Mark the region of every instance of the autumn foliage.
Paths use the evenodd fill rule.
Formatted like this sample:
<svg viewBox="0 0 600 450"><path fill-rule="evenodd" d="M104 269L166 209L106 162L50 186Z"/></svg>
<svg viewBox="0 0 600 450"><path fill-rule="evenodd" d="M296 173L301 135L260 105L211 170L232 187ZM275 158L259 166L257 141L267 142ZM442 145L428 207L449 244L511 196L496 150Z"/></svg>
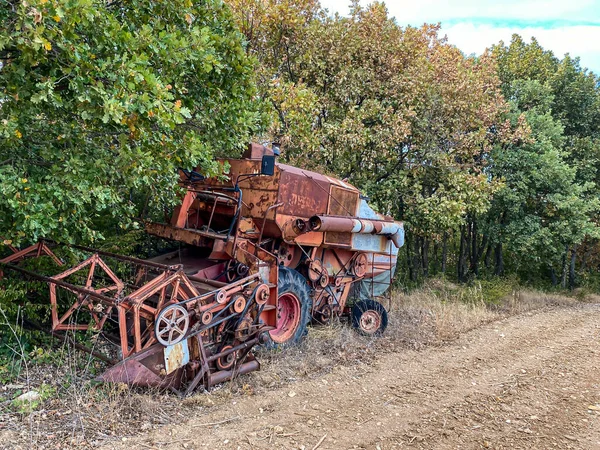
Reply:
<svg viewBox="0 0 600 450"><path fill-rule="evenodd" d="M97 0L65 1L30 0L26 1L4 1L0 11L0 56L3 66L0 71L0 236L16 245L43 236L68 241L99 241L113 226L128 227L140 212L139 202L158 212L174 198L178 167L201 167L204 172L215 174L220 170L212 158L215 154L236 152L259 126L260 119L253 75L254 63L244 50L242 34L238 30L226 5L216 0L197 2L182 0L152 2L136 0L126 2Z"/></svg>
<svg viewBox="0 0 600 450"><path fill-rule="evenodd" d="M590 271L590 245L593 249L597 240L598 170L600 93L597 76L580 67L578 60L567 56L561 61L534 40L529 44L516 35L508 46L501 42L478 56L467 56L446 41L437 25L401 27L378 1L364 8L354 1L349 17L333 16L313 0L227 0L247 41L247 51L260 61L258 85L272 112L271 127L261 137L265 140L277 139L285 144L285 158L292 163L330 173L358 185L383 211L405 221L408 234L402 281L411 282L435 273L447 273L462 281L490 274L518 273L523 280L543 279L566 285L568 272L575 285L575 261L582 242L588 253L580 265Z"/></svg>
<svg viewBox="0 0 600 450"><path fill-rule="evenodd" d="M216 155L235 155L250 138L281 141L286 161L343 178L358 186L381 211L406 222L408 240L398 279L406 284L440 272L462 281L495 274L515 273L523 280L546 280L573 286L597 273L598 216L600 187L600 93L598 77L580 66L578 59L567 55L561 60L538 44L515 35L510 43L492 44L481 56L467 55L448 43L438 25L400 26L381 2L362 7L354 1L348 18L330 14L315 0L226 0L191 1L9 0L0 12L0 117L0 237L14 245L43 235L66 241L90 242L134 226L140 213L159 214L176 197L175 167L198 167L210 176L224 169L213 163Z"/></svg>

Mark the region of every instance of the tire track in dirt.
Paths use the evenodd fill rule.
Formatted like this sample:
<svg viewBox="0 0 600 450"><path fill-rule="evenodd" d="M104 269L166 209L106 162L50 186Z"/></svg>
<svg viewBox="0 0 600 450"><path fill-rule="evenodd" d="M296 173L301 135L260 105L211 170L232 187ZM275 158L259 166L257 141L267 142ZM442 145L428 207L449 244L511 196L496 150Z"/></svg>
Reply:
<svg viewBox="0 0 600 450"><path fill-rule="evenodd" d="M378 444L382 448L407 447L430 448L599 448L600 442L593 439L593 431L599 424L597 415L587 411L587 405L598 403L600 396L598 377L600 365L598 343L598 319L593 317L593 326L586 329L587 321L583 321L579 326L562 330L544 345L545 335L533 340L542 346L540 351L533 351L529 346L518 359L511 360L506 366L509 370L501 370L491 376L472 377L473 390L461 399L437 410L403 433ZM484 386L480 390L476 385Z"/></svg>
<svg viewBox="0 0 600 450"><path fill-rule="evenodd" d="M600 414L587 410L588 405L600 404L600 305L585 305L574 308L560 308L522 315L489 324L465 334L452 344L419 352L405 351L384 354L370 367L340 367L320 379L301 381L259 396L235 398L231 404L215 407L206 414L175 426L161 428L127 443L114 443L106 448L135 448L137 443L147 448L302 448L311 449L325 436L318 449L363 448L367 449L416 448L599 448ZM214 423L232 418L237 419L221 425L207 426L201 424Z"/></svg>

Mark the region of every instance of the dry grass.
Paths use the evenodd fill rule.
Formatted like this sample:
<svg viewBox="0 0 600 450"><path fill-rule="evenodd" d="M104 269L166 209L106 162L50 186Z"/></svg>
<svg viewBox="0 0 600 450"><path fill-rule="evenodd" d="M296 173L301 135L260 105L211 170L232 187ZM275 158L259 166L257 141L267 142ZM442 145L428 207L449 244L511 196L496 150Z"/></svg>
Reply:
<svg viewBox="0 0 600 450"><path fill-rule="evenodd" d="M305 340L298 346L277 350L259 349L256 353L263 369L216 388L208 393L200 392L184 400L168 394L131 389L124 385L108 386L93 386L87 381L93 378L90 369L96 364L86 355L66 349L60 358L62 363L40 364L28 367L26 378L14 381L34 388L42 383L54 386L56 394L31 413L16 412L10 402L0 403L0 448L5 448L7 442L11 443L9 448L31 448L61 448L65 447L94 448L106 441L142 432L166 424L184 421L190 415L202 415L208 409L247 395L253 395L303 379L318 378L340 366L351 367L359 371L390 352L402 351L406 349L419 350L432 345L441 345L476 327L508 316L546 307L574 305L578 301L574 298L518 289L514 289L490 302L485 289L478 285L464 287L445 282L433 281L422 288L409 294L395 293L391 298L388 330L382 338L371 338L357 335L346 322L339 321L327 326L311 327ZM600 301L598 297L587 297L588 301Z"/></svg>
<svg viewBox="0 0 600 450"><path fill-rule="evenodd" d="M486 293L480 284L465 287L437 280L433 280L422 288L407 294L397 292L393 294L390 304L385 304L390 310L388 328L382 338L371 338L358 335L347 323L337 322L325 327L312 327L304 341L299 346L278 350L259 350L258 356L263 369L244 378L245 385L258 392L302 379L319 377L340 365L353 366L369 365L379 355L392 351L400 351L404 349L419 350L432 345L440 345L458 338L461 334L485 324L509 316L547 307L572 305L578 302L576 298L521 289L514 289L491 304L486 299ZM233 383L224 389L238 390L240 385ZM600 299L587 296L586 301L599 301Z"/></svg>

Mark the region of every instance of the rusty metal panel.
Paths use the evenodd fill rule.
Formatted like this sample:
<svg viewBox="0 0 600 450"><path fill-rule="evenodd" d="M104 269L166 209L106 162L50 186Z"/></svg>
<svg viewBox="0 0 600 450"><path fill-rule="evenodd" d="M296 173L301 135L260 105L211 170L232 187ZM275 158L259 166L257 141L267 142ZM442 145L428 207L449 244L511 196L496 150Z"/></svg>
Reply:
<svg viewBox="0 0 600 450"><path fill-rule="evenodd" d="M355 190L344 188L331 184L330 196L327 214L341 216L356 216L359 198L359 193Z"/></svg>
<svg viewBox="0 0 600 450"><path fill-rule="evenodd" d="M339 246L341 247L350 248L352 243L352 233L332 232L326 232L325 235L324 244L327 245Z"/></svg>
<svg viewBox="0 0 600 450"><path fill-rule="evenodd" d="M166 374L169 374L184 366L189 363L190 359L189 349L187 340L184 340L174 345L166 346L164 349L164 358Z"/></svg>
<svg viewBox="0 0 600 450"><path fill-rule="evenodd" d="M261 144L252 143L248 145L246 150L242 156L242 158L247 159L255 159L259 160L265 155L273 155L273 151Z"/></svg>
<svg viewBox="0 0 600 450"><path fill-rule="evenodd" d="M358 191L349 189L333 184L331 184L330 195L328 207L328 215L345 216L355 216L357 211L359 196ZM327 245L336 245L346 247L350 247L352 240L352 234L343 232L337 232L334 231L325 233L324 243Z"/></svg>
<svg viewBox="0 0 600 450"><path fill-rule="evenodd" d="M398 249L388 237L380 235L362 234L354 234L352 237L352 250L377 253L397 255Z"/></svg>
<svg viewBox="0 0 600 450"><path fill-rule="evenodd" d="M233 187L237 179L242 175L255 174L249 178L243 177L239 184L243 194L242 215L256 219L264 219L266 214L267 220L274 220L275 216L275 211L268 208L277 202L280 181L280 172L276 166L275 171L273 176L260 176L261 160L221 160L230 164L230 172L221 179L214 178L205 180L202 185L214 188L223 187Z"/></svg>
<svg viewBox="0 0 600 450"><path fill-rule="evenodd" d="M289 170L287 165L281 172L281 176L278 201L285 203L278 212L284 214L300 217L308 218L315 214L315 211L326 211L328 202L329 182L325 179L308 178L302 171L297 170Z"/></svg>
<svg viewBox="0 0 600 450"><path fill-rule="evenodd" d="M277 190L249 189L243 189L243 198L242 215L246 217L250 217L255 219L260 222L260 220L265 218L265 214L268 220L273 220L275 216L275 211L273 210L268 211L268 208L277 202L278 196Z"/></svg>

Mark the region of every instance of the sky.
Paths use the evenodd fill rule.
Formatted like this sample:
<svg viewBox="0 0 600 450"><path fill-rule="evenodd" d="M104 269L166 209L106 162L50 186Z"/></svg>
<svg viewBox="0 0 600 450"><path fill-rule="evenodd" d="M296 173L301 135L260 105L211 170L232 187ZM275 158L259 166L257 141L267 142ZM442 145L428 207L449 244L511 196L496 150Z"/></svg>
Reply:
<svg viewBox="0 0 600 450"><path fill-rule="evenodd" d="M510 42L513 33L518 33L528 41L534 35L543 47L552 50L560 59L567 52L573 57L580 57L582 67L586 67L600 75L600 0L446 0L385 0L390 15L401 25L419 26L425 23L442 23L442 34L446 34L450 43L455 45L467 54L481 54L485 48L502 40L506 43ZM321 0L321 4L332 13L337 12L346 16L349 12L350 0ZM365 6L371 1L361 0L361 5Z"/></svg>

